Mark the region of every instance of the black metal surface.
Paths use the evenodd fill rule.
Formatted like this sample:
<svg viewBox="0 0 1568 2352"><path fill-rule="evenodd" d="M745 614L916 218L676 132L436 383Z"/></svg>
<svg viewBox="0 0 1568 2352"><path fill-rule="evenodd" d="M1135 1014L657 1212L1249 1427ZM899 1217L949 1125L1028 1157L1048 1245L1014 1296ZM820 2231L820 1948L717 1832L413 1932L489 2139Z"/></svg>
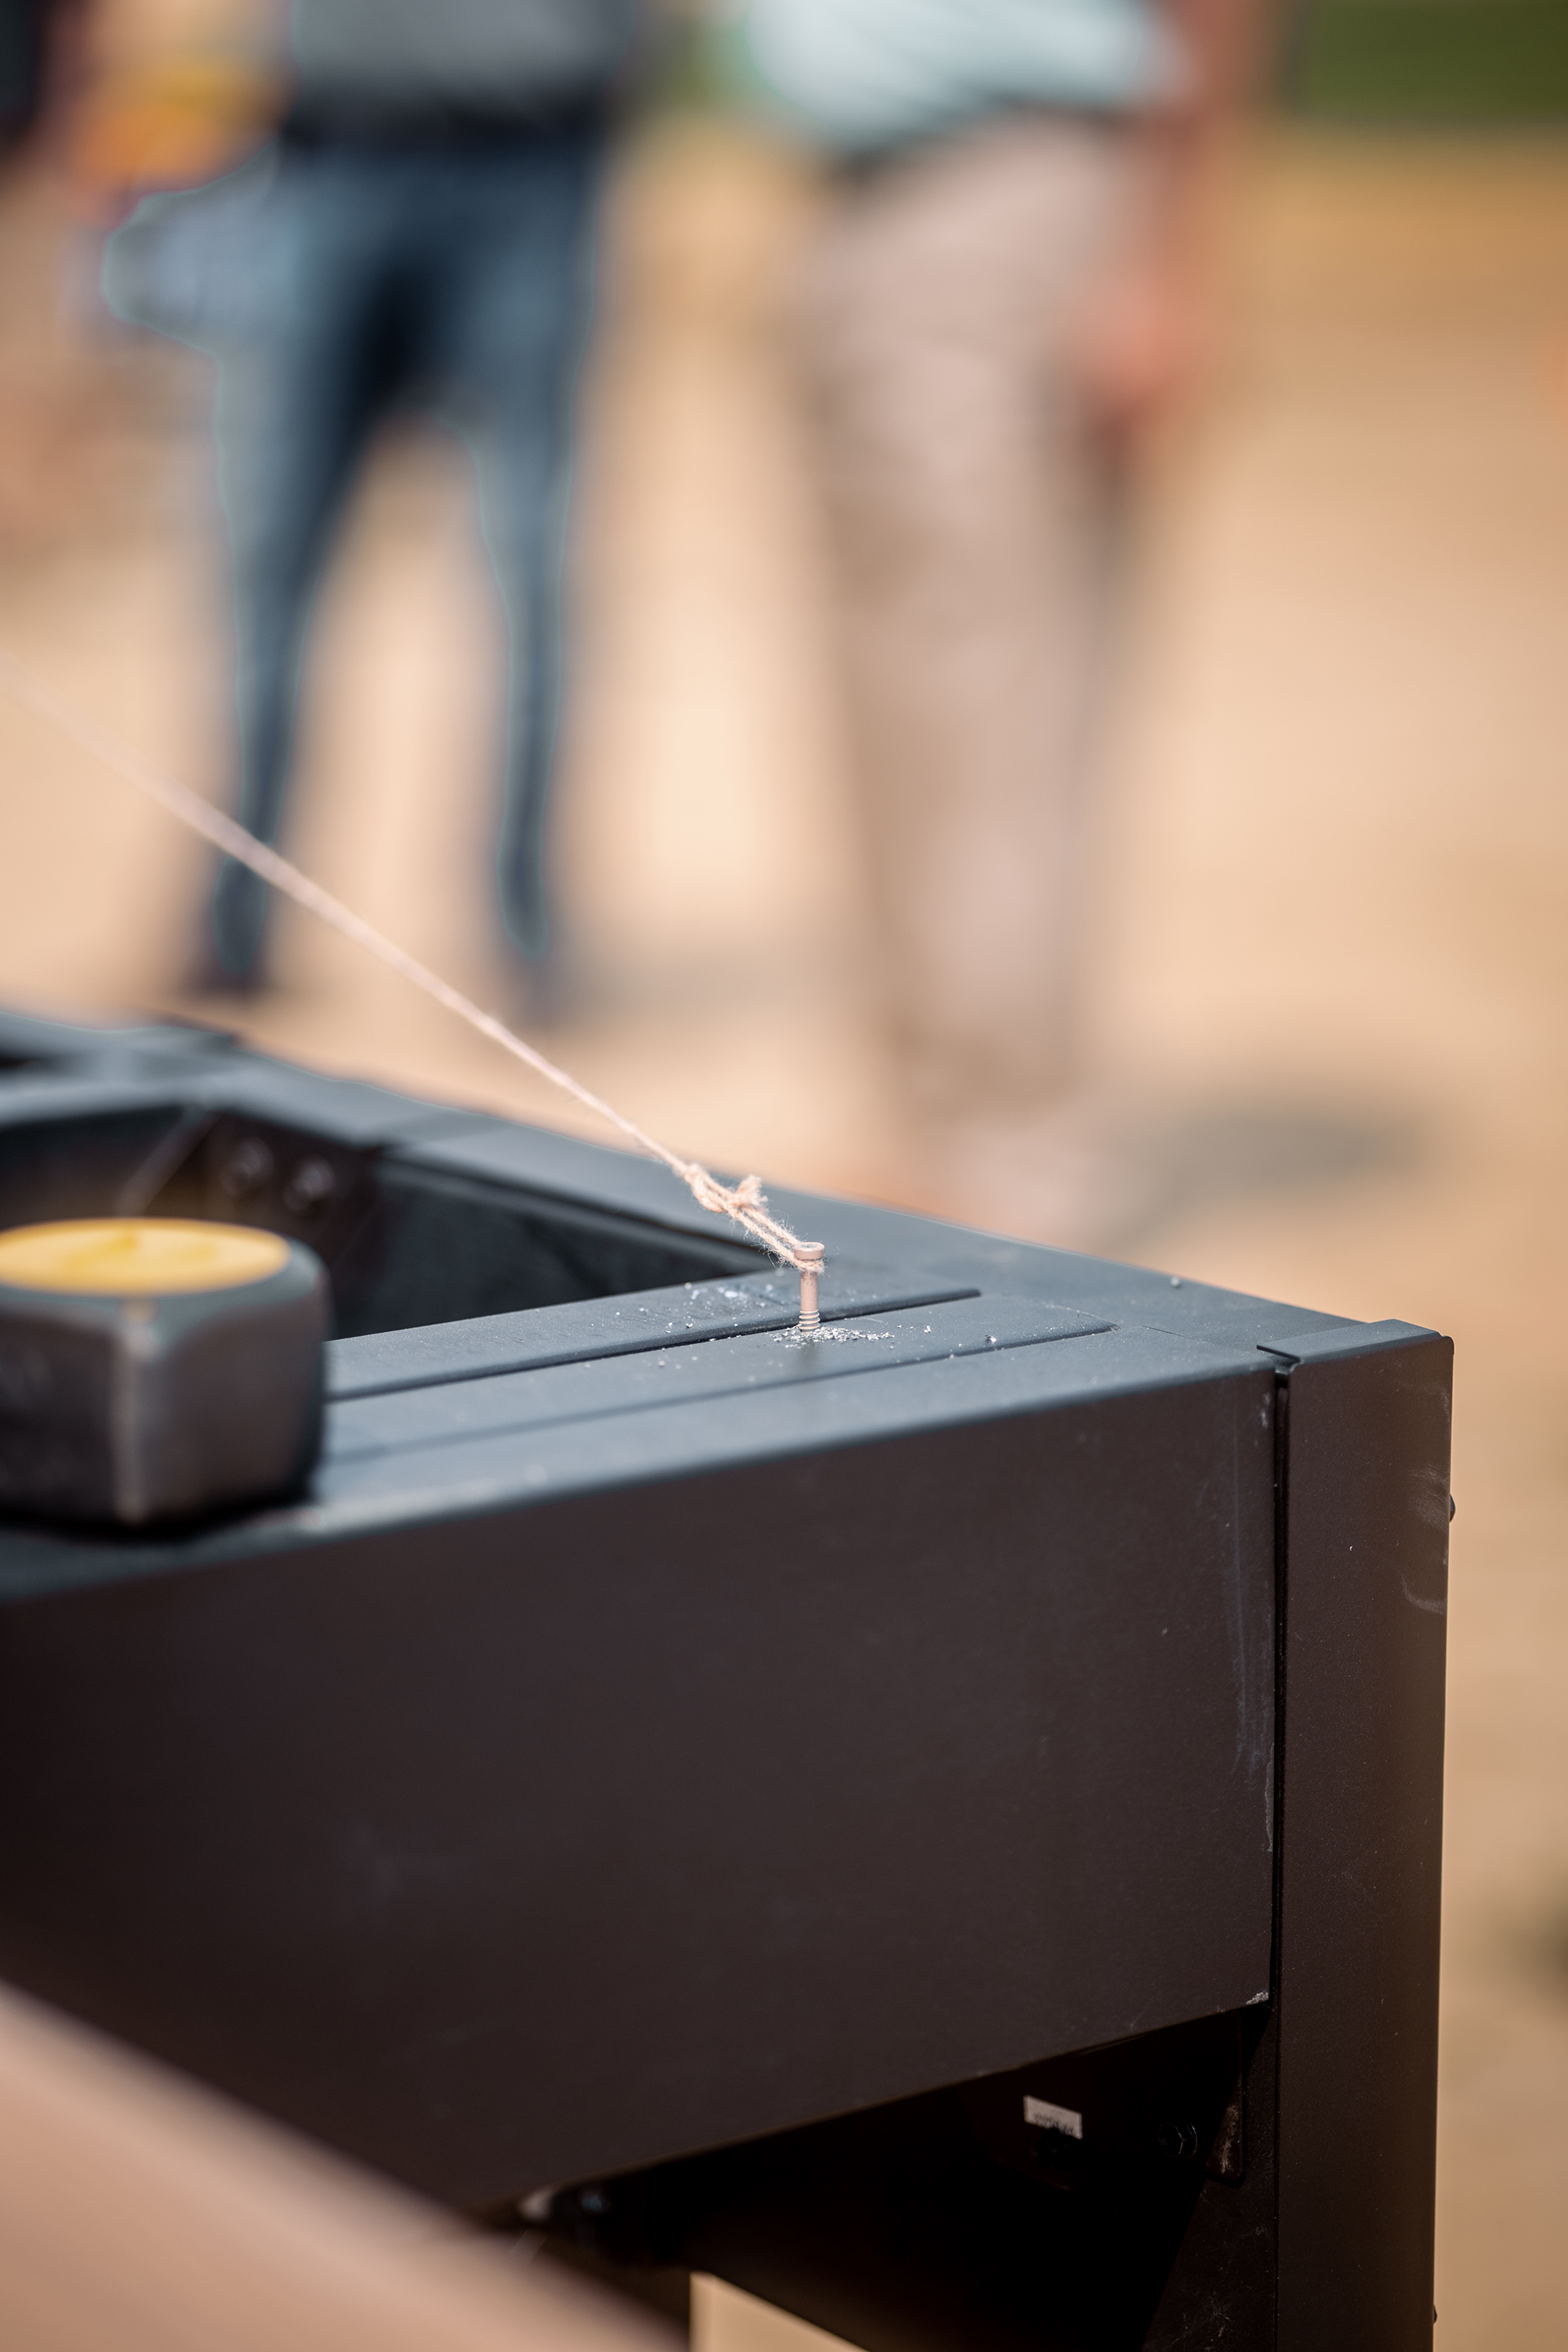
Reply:
<svg viewBox="0 0 1568 2352"><path fill-rule="evenodd" d="M813 1408L915 1378L931 1383L925 1432L636 1485L474 1517L217 1559L185 1577L149 1571L12 1610L0 1672L0 1965L10 1975L455 2204L485 2207L547 2182L632 2167L1248 2000L1267 1987L1270 1905L1264 1795L1269 1723L1271 1454L1265 1369L1030 1411L940 1426L942 1364L815 1383ZM963 1363L991 1381L1085 1343L1068 1339ZM773 1398L738 1397L762 1440ZM634 1426L703 1410L615 1415ZM1265 1576L1232 1580L1249 1551Z"/></svg>
<svg viewBox="0 0 1568 2352"><path fill-rule="evenodd" d="M591 1310L575 1301L568 1311L545 1307L342 1339L333 1344L329 1362L329 1392L340 1400L421 1390L565 1363L585 1362L794 1327L799 1316L799 1281L792 1273L772 1271L697 1282L596 1302ZM900 1282L884 1270L835 1265L819 1280L821 1316L826 1323L935 1306L978 1296L972 1286Z"/></svg>
<svg viewBox="0 0 1568 2352"><path fill-rule="evenodd" d="M1303 1340L1289 1375L1281 1877L1279 1905L1279 2343L1282 2352L1310 2352L1328 2342L1361 2352L1410 2352L1431 2342L1451 1357L1449 1342L1430 1338L1349 1354L1320 1352Z"/></svg>
<svg viewBox="0 0 1568 2352"><path fill-rule="evenodd" d="M641 2216L640 2261L705 2263L868 2347L1389 2347L1428 2341L1438 1813L1447 1344L847 1203L774 1192L780 1213L828 1244L825 1341L791 1344L792 1281L711 1227L662 1170L586 1144L289 1070L191 1033L75 1034L0 1022L0 1053L30 1064L0 1081L0 1213L46 1165L88 1192L163 1153L191 1183L270 1134L334 1171L331 1203L360 1199L331 1244L345 1297L357 1251L382 1328L331 1348L327 1453L303 1505L135 1543L0 1530L0 1970L449 2201L494 2213L563 2180L604 2192L603 2210L556 2200L589 2260L626 2258L611 2214ZM1024 2081L1084 2117L1081 2145L1006 2137L1001 2107ZM289 1215L275 1151L257 1220ZM469 1312L499 1268L506 1311Z"/></svg>
<svg viewBox="0 0 1568 2352"><path fill-rule="evenodd" d="M630 2276L678 2262L725 2276L874 2352L1103 2352L1184 2340L1161 2325L1160 2310L1203 2197L1226 2198L1205 2167L1222 2134L1243 2054L1257 2045L1262 2017L1218 2017L725 2151L560 2195L552 2202L549 2225L570 2243L616 2252ZM1078 2115L1082 2140L1032 2128L1024 2122L1026 2098L1042 2098ZM1234 2298L1224 2310L1225 2341L1238 2341Z"/></svg>

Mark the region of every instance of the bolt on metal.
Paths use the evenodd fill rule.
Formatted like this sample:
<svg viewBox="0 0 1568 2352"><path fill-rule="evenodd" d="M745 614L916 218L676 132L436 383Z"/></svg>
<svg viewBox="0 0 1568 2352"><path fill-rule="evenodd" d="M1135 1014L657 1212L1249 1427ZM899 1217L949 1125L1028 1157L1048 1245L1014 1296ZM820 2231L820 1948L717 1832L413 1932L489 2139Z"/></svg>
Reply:
<svg viewBox="0 0 1568 2352"><path fill-rule="evenodd" d="M814 1333L821 1327L818 1296L818 1278L826 1256L826 1245L821 1243L802 1244L799 1255L800 1293L800 1312L798 1328L801 1333Z"/></svg>

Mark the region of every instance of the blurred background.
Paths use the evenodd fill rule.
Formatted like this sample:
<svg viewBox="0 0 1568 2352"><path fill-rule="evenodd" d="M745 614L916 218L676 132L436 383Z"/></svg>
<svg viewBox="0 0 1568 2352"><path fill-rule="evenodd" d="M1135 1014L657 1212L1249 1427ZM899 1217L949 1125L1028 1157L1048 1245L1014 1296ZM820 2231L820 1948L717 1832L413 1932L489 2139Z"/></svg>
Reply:
<svg viewBox="0 0 1568 2352"><path fill-rule="evenodd" d="M1226 326L1205 391L1145 468L1109 775L1098 798L1080 1065L1013 1229L1347 1315L1436 1324L1458 1341L1437 2285L1446 2352L1552 2352L1568 2339L1568 1379L1556 1321L1568 1308L1568 0L1321 0L1283 27L1270 100L1244 138L1221 235ZM868 873L837 677L827 554L792 373L784 289L828 199L807 163L719 105L700 47L677 49L620 146L600 243L600 326L580 404L570 710L556 786L558 893L573 985L543 1008L549 1050L655 1132L718 1165L963 1216L976 1202L910 1131L874 1001ZM242 154L271 101L248 64L241 0L122 0L52 11L40 120L26 121L33 10L5 13L0 103L13 128L0 178L0 644L140 751L219 800L229 792L231 661L205 360L115 320L98 291L116 142L157 137L169 180L199 179ZM349 514L312 639L287 847L306 869L482 1002L519 1013L490 900L504 635L458 443L416 422L388 431ZM111 775L0 694L0 998L50 1013L158 1011L216 1021L310 1064L563 1124L572 1111L306 917L279 923L275 986L232 1005L187 988L202 854ZM801 2334L716 2289L701 2306L710 2347Z"/></svg>

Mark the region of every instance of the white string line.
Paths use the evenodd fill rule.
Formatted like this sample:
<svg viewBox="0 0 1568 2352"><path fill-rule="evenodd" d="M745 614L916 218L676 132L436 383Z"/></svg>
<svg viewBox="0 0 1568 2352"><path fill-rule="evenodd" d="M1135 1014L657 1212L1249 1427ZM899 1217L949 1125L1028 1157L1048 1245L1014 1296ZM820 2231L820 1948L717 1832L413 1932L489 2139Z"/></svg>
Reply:
<svg viewBox="0 0 1568 2352"><path fill-rule="evenodd" d="M683 1181L704 1210L731 1218L782 1262L814 1278L823 1261L822 1244L806 1244L769 1213L759 1177L750 1174L728 1187L698 1161L683 1160L520 1037L234 821L134 751L37 677L0 646L0 682L13 696L174 817L384 963L493 1043L617 1129L643 1153L661 1162Z"/></svg>

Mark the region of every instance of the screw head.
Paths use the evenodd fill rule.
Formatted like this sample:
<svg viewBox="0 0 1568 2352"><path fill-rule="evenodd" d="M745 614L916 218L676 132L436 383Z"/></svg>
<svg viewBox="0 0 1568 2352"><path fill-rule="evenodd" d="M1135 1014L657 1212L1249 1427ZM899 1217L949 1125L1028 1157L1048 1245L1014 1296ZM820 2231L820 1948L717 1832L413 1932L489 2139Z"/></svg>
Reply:
<svg viewBox="0 0 1568 2352"><path fill-rule="evenodd" d="M324 1208L333 1196L337 1188L335 1173L329 1162L318 1157L310 1157L300 1162L292 1171L283 1194L284 1205L297 1214L308 1214Z"/></svg>
<svg viewBox="0 0 1568 2352"><path fill-rule="evenodd" d="M225 1192L237 1199L245 1198L261 1189L269 1180L273 1171L273 1156L268 1146L259 1138L251 1137L239 1143L225 1162L220 1172L219 1182Z"/></svg>

